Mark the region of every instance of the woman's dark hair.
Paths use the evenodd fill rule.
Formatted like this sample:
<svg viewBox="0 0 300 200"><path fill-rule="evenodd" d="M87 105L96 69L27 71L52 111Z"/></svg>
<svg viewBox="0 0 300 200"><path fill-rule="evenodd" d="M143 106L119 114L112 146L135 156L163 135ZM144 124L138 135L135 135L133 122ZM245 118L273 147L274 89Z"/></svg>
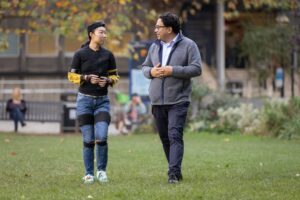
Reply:
<svg viewBox="0 0 300 200"><path fill-rule="evenodd" d="M95 29L99 27L105 27L105 23L102 21L97 21L99 22L95 22L91 24L87 27L87 31L89 39L91 39L89 34L90 32L94 32Z"/></svg>
<svg viewBox="0 0 300 200"><path fill-rule="evenodd" d="M81 48L88 46L89 46L90 42L90 40L87 41L81 45Z"/></svg>
<svg viewBox="0 0 300 200"><path fill-rule="evenodd" d="M178 16L172 13L168 12L166 13L165 13L159 16L159 19L161 19L164 25L164 26L169 27L171 27L174 33L177 34L179 33L181 28L180 21Z"/></svg>
<svg viewBox="0 0 300 200"><path fill-rule="evenodd" d="M90 32L94 32L95 29L99 27L105 27L105 23L102 21L99 21L95 22L91 24L87 27L87 32L89 40L83 44L81 45L81 49L82 48L89 45L90 44L90 40L91 38L89 34Z"/></svg>

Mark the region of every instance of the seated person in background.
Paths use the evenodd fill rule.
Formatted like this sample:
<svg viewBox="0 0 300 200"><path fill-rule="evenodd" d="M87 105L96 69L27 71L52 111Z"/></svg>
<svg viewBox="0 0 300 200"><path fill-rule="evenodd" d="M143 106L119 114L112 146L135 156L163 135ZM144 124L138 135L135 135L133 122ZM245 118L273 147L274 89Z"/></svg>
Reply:
<svg viewBox="0 0 300 200"><path fill-rule="evenodd" d="M20 122L22 127L26 125L26 124L24 121L24 117L27 109L25 100L22 99L22 96L20 88L16 87L15 89L14 87L12 94L12 98L7 101L6 107L6 111L9 112L10 120L11 118L14 122L14 131L17 132L18 132L18 122Z"/></svg>
<svg viewBox="0 0 300 200"><path fill-rule="evenodd" d="M123 134L127 134L128 132L129 131L133 129L137 126L142 123L144 115L146 114L147 110L145 105L138 94L134 93L132 96L131 101L126 104L124 108L124 115L121 120L119 120L117 127L119 131Z"/></svg>

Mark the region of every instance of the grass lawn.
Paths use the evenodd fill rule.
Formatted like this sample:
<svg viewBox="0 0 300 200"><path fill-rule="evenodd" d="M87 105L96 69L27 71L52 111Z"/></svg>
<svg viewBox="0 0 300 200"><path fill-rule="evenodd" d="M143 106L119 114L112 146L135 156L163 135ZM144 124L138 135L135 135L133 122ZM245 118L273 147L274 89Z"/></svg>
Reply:
<svg viewBox="0 0 300 200"><path fill-rule="evenodd" d="M82 143L80 135L42 136L19 135L10 133L0 133L0 199L34 199L38 200L45 199L61 200L72 199L82 200L87 199L120 199L124 200L141 199L161 200L174 199L186 200L197 199L229 199L256 199L260 200L264 199L293 200L300 199L300 141L290 141L267 138L261 138L252 136L193 134L189 133L185 135L185 155L183 163L183 182L176 185L167 184L167 165L158 136L150 134L129 136L115 136L109 138L109 158L108 169L109 183L103 185L98 183L91 185L84 185L81 180L84 172L82 157Z"/></svg>

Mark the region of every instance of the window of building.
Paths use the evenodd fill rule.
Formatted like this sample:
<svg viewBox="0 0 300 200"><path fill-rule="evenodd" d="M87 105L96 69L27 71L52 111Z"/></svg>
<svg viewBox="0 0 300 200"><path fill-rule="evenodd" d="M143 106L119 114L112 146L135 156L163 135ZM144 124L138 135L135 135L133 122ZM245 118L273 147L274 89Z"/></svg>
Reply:
<svg viewBox="0 0 300 200"><path fill-rule="evenodd" d="M7 33L9 34L0 33L0 57L18 57L19 55L19 47L20 39L18 35L14 33Z"/></svg>
<svg viewBox="0 0 300 200"><path fill-rule="evenodd" d="M58 53L58 38L56 35L49 33L31 33L27 35L26 40L26 52L28 56L56 56Z"/></svg>

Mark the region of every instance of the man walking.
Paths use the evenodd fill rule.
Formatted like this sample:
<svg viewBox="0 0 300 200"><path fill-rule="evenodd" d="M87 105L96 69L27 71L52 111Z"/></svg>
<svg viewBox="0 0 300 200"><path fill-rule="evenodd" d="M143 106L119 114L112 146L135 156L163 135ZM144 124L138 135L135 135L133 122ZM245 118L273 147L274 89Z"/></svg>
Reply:
<svg viewBox="0 0 300 200"><path fill-rule="evenodd" d="M181 165L184 151L183 132L190 100L192 85L191 78L201 75L201 59L197 44L188 38L183 36L180 31L180 22L177 15L170 13L160 15L156 23L154 31L158 40L150 46L146 59L142 65L143 75L151 80L149 90L149 94L152 106L152 112L169 166L168 175L168 183L177 183L182 180Z"/></svg>

